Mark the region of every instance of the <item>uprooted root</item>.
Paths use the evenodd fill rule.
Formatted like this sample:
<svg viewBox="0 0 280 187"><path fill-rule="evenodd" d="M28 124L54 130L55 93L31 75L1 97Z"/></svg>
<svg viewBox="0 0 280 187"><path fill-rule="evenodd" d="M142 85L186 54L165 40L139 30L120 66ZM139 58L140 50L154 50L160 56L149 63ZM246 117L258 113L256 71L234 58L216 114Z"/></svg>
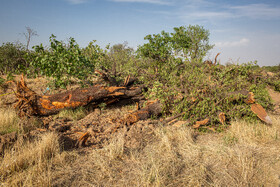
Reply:
<svg viewBox="0 0 280 187"><path fill-rule="evenodd" d="M18 109L18 115L21 117L25 116L29 116L29 117L35 114L36 115L38 110L37 108L37 104L38 96L35 92L28 88L24 80L24 78L22 74L21 80L13 83L16 84L16 90L13 90L17 98L17 102L14 107Z"/></svg>

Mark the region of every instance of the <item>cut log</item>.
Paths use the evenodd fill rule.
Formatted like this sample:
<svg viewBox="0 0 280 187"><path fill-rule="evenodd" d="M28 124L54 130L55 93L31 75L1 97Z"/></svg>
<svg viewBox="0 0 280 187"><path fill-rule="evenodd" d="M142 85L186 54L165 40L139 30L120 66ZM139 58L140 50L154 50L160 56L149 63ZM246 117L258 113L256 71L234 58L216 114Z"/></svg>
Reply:
<svg viewBox="0 0 280 187"><path fill-rule="evenodd" d="M251 109L261 120L270 125L272 125L272 120L270 118L267 114L264 108L259 104L252 104L251 107Z"/></svg>
<svg viewBox="0 0 280 187"><path fill-rule="evenodd" d="M195 125L193 125L193 128L199 128L201 126L208 124L209 121L211 121L207 118L205 119L200 121L196 121Z"/></svg>
<svg viewBox="0 0 280 187"><path fill-rule="evenodd" d="M223 124L221 125L224 125L226 118L225 117L225 113L224 112L220 112L218 116L219 117L219 121Z"/></svg>
<svg viewBox="0 0 280 187"><path fill-rule="evenodd" d="M162 111L162 107L161 103L157 100L155 101L154 101L147 103L147 106L141 109L131 113L131 114L126 115L121 121L122 124L126 124L130 125L137 122L137 121L141 120L145 120L151 117L152 116L158 116L160 115Z"/></svg>
<svg viewBox="0 0 280 187"><path fill-rule="evenodd" d="M21 81L17 82L15 94L18 100L17 104L15 106L19 111L20 116L45 115L49 115L54 114L63 109L68 108L72 108L72 109L90 104L95 104L96 106L101 103L105 103L110 104L115 102L121 99L126 99L134 97L141 95L143 87L133 87L129 88L123 87L105 87L100 85L96 85L88 88L80 88L73 90L68 91L61 93L50 95L40 95L28 88L22 75Z"/></svg>

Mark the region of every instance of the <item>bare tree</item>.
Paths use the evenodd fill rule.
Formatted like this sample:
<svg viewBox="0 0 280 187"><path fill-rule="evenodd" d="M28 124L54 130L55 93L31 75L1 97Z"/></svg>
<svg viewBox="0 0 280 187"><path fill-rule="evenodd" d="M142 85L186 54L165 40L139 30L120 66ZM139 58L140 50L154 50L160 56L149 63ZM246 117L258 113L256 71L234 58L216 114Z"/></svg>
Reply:
<svg viewBox="0 0 280 187"><path fill-rule="evenodd" d="M27 50L28 50L31 39L33 36L38 36L37 32L30 28L31 27L26 27L26 32L23 33L23 34L25 37L27 42L26 46Z"/></svg>

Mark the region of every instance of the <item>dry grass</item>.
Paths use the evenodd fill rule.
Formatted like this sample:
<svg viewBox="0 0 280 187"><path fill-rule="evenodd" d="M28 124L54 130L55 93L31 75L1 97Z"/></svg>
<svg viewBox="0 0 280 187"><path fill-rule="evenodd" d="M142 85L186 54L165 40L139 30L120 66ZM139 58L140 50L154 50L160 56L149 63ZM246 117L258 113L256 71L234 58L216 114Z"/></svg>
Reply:
<svg viewBox="0 0 280 187"><path fill-rule="evenodd" d="M9 107L7 108L0 108L0 135L9 134L7 133L16 132L22 134L29 132L41 126L41 122L36 118L35 117L31 118L24 118L20 119L17 114L14 108Z"/></svg>
<svg viewBox="0 0 280 187"><path fill-rule="evenodd" d="M99 150L93 150L88 154L77 158L75 162L68 166L67 170L58 168L54 171L57 178L51 182L53 185L80 186L277 186L279 182L278 178L280 174L279 169L280 142L279 140L280 120L279 116L272 119L274 123L273 127L268 127L261 123L255 124L248 124L241 121L233 123L231 128L225 133L218 135L214 134L202 135L196 137L196 133L192 129L186 128L161 127L155 131L156 141L152 141L143 149L129 149L124 146L124 133L120 133L109 145Z"/></svg>
<svg viewBox="0 0 280 187"><path fill-rule="evenodd" d="M51 182L52 174L51 169L53 165L58 165L62 164L65 160L65 154L60 153L58 138L57 134L52 133L48 133L43 135L34 142L23 142L22 140L18 140L15 146L11 150L6 153L3 158L0 158L1 163L0 166L0 184L7 186L50 186Z"/></svg>
<svg viewBox="0 0 280 187"><path fill-rule="evenodd" d="M15 111L14 109L10 108L0 108L0 135L1 135L13 132L19 131L20 127L19 124L19 120L18 116Z"/></svg>
<svg viewBox="0 0 280 187"><path fill-rule="evenodd" d="M272 128L261 123L251 124L241 121L233 122L231 126L226 132L218 134L198 134L194 130L187 127L159 127L155 129L154 136L145 147L133 148L126 147L126 131L120 132L102 149L85 148L85 153L79 154L74 151L69 152L61 151L59 146L58 135L53 133L46 133L33 142L25 142L19 139L13 148L5 153L4 157L0 159L0 184L7 186L279 186L280 168L280 116L272 116L273 123ZM126 113L133 107L127 106L120 109L105 109L100 116L100 120L117 115L122 117L122 112ZM17 124L16 116L13 109L0 112L1 119L8 120L7 124ZM7 117L5 112L9 112L11 117Z"/></svg>

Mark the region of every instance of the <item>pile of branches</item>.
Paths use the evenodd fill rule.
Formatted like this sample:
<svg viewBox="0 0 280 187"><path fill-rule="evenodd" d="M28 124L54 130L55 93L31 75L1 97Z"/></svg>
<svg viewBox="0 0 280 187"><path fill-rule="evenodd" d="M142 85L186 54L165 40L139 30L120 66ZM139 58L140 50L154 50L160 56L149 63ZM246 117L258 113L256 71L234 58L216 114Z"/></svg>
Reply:
<svg viewBox="0 0 280 187"><path fill-rule="evenodd" d="M116 81L116 79L111 77L109 72L103 71L95 71L108 86L102 84L98 84L85 88L79 88L52 95L41 95L31 90L25 82L23 74L20 81L15 81L15 88L14 92L17 99L15 107L18 111L19 116L46 116L55 114L64 109L70 108L73 109L78 107L91 105L94 108L98 108L102 102L108 105L112 105L124 100L131 100L137 103L145 101L145 105L117 120L115 125L112 125L111 131L113 132L125 125L131 125L140 120L145 120L151 117L164 116L171 116L160 122L164 124L170 124L169 122L177 118L184 120L189 120L187 124L192 126L193 128L202 129L216 130L221 127L225 128L234 117L252 119L256 120L257 118L268 124L272 124L271 120L267 114L265 108L269 110L270 104L269 96L266 93L265 84L260 84L262 80L259 75L247 66L231 66L227 67L207 62L207 63L196 65L182 66L170 72L169 76L174 78L170 79L161 75L164 69L158 69L156 76L147 73L144 75L149 77L149 81L143 81L141 85L135 85L136 78L128 76L121 82ZM86 131L77 142L83 145L92 134ZM169 85L171 79L174 84ZM149 84L152 80L155 84ZM147 101L154 98L152 102Z"/></svg>
<svg viewBox="0 0 280 187"><path fill-rule="evenodd" d="M125 77L122 81L118 81L112 76L108 70L104 69L95 71L106 84L96 84L87 88L80 88L51 95L40 95L31 90L26 84L23 75L20 81L14 82L16 85L14 92L18 100L15 106L18 110L20 116L45 116L55 114L61 110L68 108L75 108L90 105L97 108L102 102L108 105L116 103L122 100L132 100L136 102L148 100L158 100L158 111L154 112L149 111L145 118L147 118L154 114L168 116L177 116L191 121L191 123L196 129L205 126L220 127L220 124L224 125L228 124L233 119L239 118L252 119L256 120L257 117L266 123L271 125L271 121L267 115L264 108L268 109L272 109L272 103L266 88L267 85L261 75L260 71L253 68L252 64L234 65L223 66L218 64L215 57L215 62L207 61L203 63L175 64L176 65L168 64L154 68L146 69L144 73L137 78L129 76ZM141 83L136 86L135 82ZM145 119L142 117L136 117L140 119Z"/></svg>

